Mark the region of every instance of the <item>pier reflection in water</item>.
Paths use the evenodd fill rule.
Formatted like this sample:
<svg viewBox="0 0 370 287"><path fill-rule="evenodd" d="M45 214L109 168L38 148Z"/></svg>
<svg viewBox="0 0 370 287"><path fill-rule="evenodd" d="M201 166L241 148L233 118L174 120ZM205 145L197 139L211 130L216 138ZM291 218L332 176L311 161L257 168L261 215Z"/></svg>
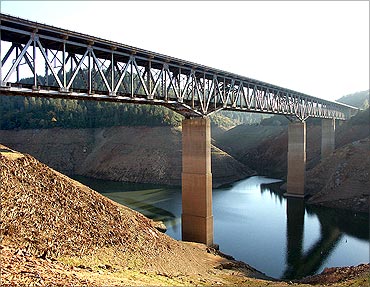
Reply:
<svg viewBox="0 0 370 287"><path fill-rule="evenodd" d="M318 218L320 222L320 236L315 243L311 246L307 252L303 252L302 246L303 242L304 220L305 208L304 200L289 198L287 201L287 267L282 278L300 278L309 274L315 274L319 268L331 253L340 240L342 234L339 228L331 223L326 216L321 216L318 212Z"/></svg>
<svg viewBox="0 0 370 287"><path fill-rule="evenodd" d="M281 192L272 185L276 180L259 177L252 177L236 183L231 186L213 190L213 205L215 236L215 243L219 244L222 251L233 256L238 260L244 261L261 271L272 277L290 279L302 277L320 272L326 267L355 265L369 262L369 219L367 215L307 205L300 199L287 199L283 197ZM132 184L98 180L82 177L75 177L81 182L89 186L115 201L126 205L142 213L151 218L164 221L168 229L166 233L176 239L181 239L181 188L147 184Z"/></svg>

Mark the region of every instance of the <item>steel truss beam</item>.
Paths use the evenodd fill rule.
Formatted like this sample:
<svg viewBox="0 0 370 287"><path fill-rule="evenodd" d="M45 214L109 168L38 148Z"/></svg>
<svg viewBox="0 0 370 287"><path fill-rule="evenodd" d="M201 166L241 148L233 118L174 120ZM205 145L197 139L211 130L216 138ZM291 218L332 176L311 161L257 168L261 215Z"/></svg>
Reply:
<svg viewBox="0 0 370 287"><path fill-rule="evenodd" d="M189 117L204 117L221 110L228 110L246 112L257 112L293 116L302 121L310 117L346 119L355 111L353 107L317 98L287 89L245 77L207 67L117 43L62 29L6 15L0 13L0 90L2 94L65 98L162 105ZM28 77L32 79L32 83L23 79Z"/></svg>

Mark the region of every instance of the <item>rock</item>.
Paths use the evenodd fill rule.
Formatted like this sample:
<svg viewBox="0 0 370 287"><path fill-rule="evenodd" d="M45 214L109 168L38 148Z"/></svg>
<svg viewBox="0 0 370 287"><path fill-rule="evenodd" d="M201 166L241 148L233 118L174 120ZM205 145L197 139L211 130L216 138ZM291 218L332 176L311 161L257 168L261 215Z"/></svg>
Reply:
<svg viewBox="0 0 370 287"><path fill-rule="evenodd" d="M165 224L161 221L152 221L152 227L156 228L159 231L163 233L165 233L167 230L167 228Z"/></svg>

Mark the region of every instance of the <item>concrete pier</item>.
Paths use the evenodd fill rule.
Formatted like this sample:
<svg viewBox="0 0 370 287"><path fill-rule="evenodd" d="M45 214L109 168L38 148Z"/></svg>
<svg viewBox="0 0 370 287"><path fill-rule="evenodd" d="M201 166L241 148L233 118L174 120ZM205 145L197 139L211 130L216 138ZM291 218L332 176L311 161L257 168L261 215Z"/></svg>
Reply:
<svg viewBox="0 0 370 287"><path fill-rule="evenodd" d="M335 119L322 119L322 131L321 152L321 159L325 158L329 156L334 152L335 148Z"/></svg>
<svg viewBox="0 0 370 287"><path fill-rule="evenodd" d="M286 196L297 197L303 198L305 194L304 192L305 182L306 156L306 122L291 122L288 127L288 162L287 185L287 193L283 194Z"/></svg>
<svg viewBox="0 0 370 287"><path fill-rule="evenodd" d="M192 241L202 243L209 245L213 245L213 226L212 203L212 184L211 161L211 143L210 118L194 118L192 119L185 119L182 123L182 239L185 241Z"/></svg>

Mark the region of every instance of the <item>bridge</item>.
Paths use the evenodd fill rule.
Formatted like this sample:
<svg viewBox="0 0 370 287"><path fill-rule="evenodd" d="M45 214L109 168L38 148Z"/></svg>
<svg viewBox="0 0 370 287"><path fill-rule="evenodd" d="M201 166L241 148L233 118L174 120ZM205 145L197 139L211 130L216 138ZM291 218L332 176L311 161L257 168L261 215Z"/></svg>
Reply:
<svg viewBox="0 0 370 287"><path fill-rule="evenodd" d="M211 139L209 115L222 110L276 114L284 115L292 121L289 126L287 196L304 197L305 168L306 160L306 127L305 120L310 117L322 118L322 156L326 157L334 151L335 120L345 120L355 113L356 109L350 106L322 99L246 77L115 42L3 14L0 15L0 94L102 101L140 104L161 105L177 112L185 117L182 126L182 155L183 159L182 178L182 236L184 240L213 244L212 187L211 158Z"/></svg>

